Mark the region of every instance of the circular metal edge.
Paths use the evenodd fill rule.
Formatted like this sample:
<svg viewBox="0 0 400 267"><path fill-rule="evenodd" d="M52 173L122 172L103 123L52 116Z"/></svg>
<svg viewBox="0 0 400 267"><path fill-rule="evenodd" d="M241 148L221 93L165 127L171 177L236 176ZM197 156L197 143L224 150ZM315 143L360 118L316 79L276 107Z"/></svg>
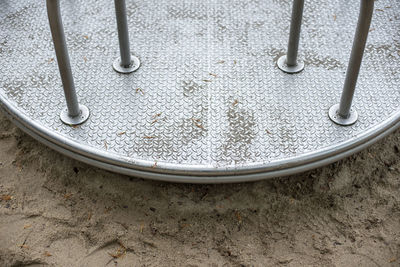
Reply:
<svg viewBox="0 0 400 267"><path fill-rule="evenodd" d="M343 118L343 117L339 115L339 110L340 104L334 104L329 110L328 114L330 119L335 123L342 126L349 126L355 124L358 119L358 115L357 111L353 108L350 109L350 116L347 118Z"/></svg>
<svg viewBox="0 0 400 267"><path fill-rule="evenodd" d="M77 116L73 117L69 116L68 108L66 107L61 111L60 116L61 121L65 124L72 126L79 125L85 122L86 122L90 115L89 109L84 105L80 104L79 103L80 114Z"/></svg>
<svg viewBox="0 0 400 267"><path fill-rule="evenodd" d="M65 137L57 133L49 131L47 128L33 121L24 114L18 111L10 101L4 101L5 97L0 92L0 108L4 109L8 115L20 128L24 128L26 132L32 132L31 136L35 136L52 143L64 150L69 151L84 158L111 165L120 168L129 169L133 171L141 171L155 173L162 175L186 175L203 177L212 176L216 176L221 177L233 175L248 175L260 173L283 171L286 169L293 168L332 157L361 145L369 140L374 138L394 126L400 127L400 110L397 111L387 119L381 123L372 127L368 130L341 143L307 153L288 159L271 161L266 164L262 163L255 163L254 165L243 168L235 166L222 166L218 167L214 166L194 165L180 165L161 162L157 162L157 168L154 168L154 161L135 159L130 158L116 154L107 153L96 148L80 144Z"/></svg>
<svg viewBox="0 0 400 267"><path fill-rule="evenodd" d="M293 66L288 66L286 63L286 55L283 55L278 59L277 64L278 68L284 72L289 74L293 74L301 72L304 68L305 66L304 62L300 60L297 61L297 65Z"/></svg>
<svg viewBox="0 0 400 267"><path fill-rule="evenodd" d="M123 74L127 74L131 73L135 71L140 68L141 63L138 57L131 55L131 63L129 67L124 67L119 63L121 62L120 58L115 59L113 63L113 69L117 72Z"/></svg>
<svg viewBox="0 0 400 267"><path fill-rule="evenodd" d="M90 165L109 171L118 173L123 175L134 176L134 177L169 182L185 183L200 184L218 184L229 183L252 182L272 178L292 175L327 165L349 156L362 150L378 141L391 133L400 127L400 121L376 136L362 144L336 155L300 166L287 168L288 169L253 174L225 176L212 176L206 177L202 176L180 175L154 173L127 168L122 167L89 158L73 152L37 135L18 121L15 121L11 114L8 114L11 120L20 128L35 139L62 154Z"/></svg>

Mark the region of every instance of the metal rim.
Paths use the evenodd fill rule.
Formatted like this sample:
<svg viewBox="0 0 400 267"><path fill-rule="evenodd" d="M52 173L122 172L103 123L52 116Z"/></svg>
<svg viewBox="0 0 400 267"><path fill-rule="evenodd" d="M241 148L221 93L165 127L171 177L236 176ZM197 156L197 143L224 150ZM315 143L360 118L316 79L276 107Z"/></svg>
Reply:
<svg viewBox="0 0 400 267"><path fill-rule="evenodd" d="M283 169L259 173L218 176L213 176L211 175L206 177L202 176L157 173L123 167L115 165L105 162L90 158L74 152L50 141L50 140L44 138L24 125L11 114L7 112L6 114L15 124L29 135L53 149L67 156L102 169L122 174L155 180L173 182L203 184L234 183L239 182L251 182L271 178L291 175L327 165L349 156L362 150L380 140L400 127L400 119L387 125L385 129L375 133L375 135L368 136L369 138L360 143L358 146L350 147L348 149L330 157L318 159L318 160L303 165L290 167Z"/></svg>
<svg viewBox="0 0 400 267"><path fill-rule="evenodd" d="M150 172L155 176L159 175L164 176L176 175L180 177L180 182L194 182L190 179L183 178L197 176L204 177L205 181L212 182L205 177L211 176L218 177L225 177L235 175L230 182L234 181L250 181L246 177L250 175L281 172L285 170L296 168L331 158L335 158L332 162L340 159L346 156L345 151L355 150L370 140L373 139L389 130L394 130L400 126L400 112L397 112L381 123L371 128L360 135L351 138L341 143L305 154L289 159L273 161L267 164L241 168L233 166L226 166L217 168L210 166L209 167L194 165L179 165L161 162L157 162L157 168L154 168L154 161L137 160L130 158L119 156L114 158L100 150L89 146L83 145L67 139L63 136L57 133L47 131L46 128L33 121L25 115L18 112L14 105L6 101L4 96L0 93L0 105L19 127L29 133L37 139L53 144L54 148L61 152L66 151L73 154L76 159L78 154L81 161L88 161L99 167L104 168L100 165L108 165L113 166L111 170L126 174L126 170L130 170L130 172ZM188 176L186 171L189 167L192 175ZM171 179L151 178L156 179L176 181ZM118 171L124 168L124 172Z"/></svg>

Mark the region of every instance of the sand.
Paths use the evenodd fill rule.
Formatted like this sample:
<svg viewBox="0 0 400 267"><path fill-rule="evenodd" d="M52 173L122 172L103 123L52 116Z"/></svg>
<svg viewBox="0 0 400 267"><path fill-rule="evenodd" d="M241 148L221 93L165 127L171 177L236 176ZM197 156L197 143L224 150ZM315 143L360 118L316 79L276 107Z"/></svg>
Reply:
<svg viewBox="0 0 400 267"><path fill-rule="evenodd" d="M193 185L156 182L114 174L79 162L55 152L26 135L0 113L0 266L250 266L400 266L400 131L396 132L368 149L342 161L302 174L252 183L220 185Z"/></svg>

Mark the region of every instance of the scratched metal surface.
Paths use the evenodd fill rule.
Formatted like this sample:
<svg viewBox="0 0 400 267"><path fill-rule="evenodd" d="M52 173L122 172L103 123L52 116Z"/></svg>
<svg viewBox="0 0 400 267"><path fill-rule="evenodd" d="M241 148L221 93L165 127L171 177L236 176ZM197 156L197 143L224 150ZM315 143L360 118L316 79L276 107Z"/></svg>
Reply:
<svg viewBox="0 0 400 267"><path fill-rule="evenodd" d="M275 64L278 57L284 53L287 42L291 1L265 0L165 0L127 1L132 52L141 59L142 67L131 75L116 74L111 67L113 61L119 54L113 0L61 1L65 29L75 81L80 101L89 107L91 115L88 121L80 127L72 128L60 123L59 114L65 103L45 10L45 1L30 0L18 1L0 1L0 100L3 106L13 107L12 115L16 117L26 116L31 120L25 126L35 128L39 125L43 135L56 144L79 154L87 152L84 156L128 168L165 173L182 173L186 175L222 175L272 171L298 165L300 159L334 155L335 147L353 142L362 136L366 139L390 119L398 121L400 116L400 2L395 0L377 1L374 17L354 102L360 116L356 124L349 127L336 126L327 117L328 108L339 101L359 10L359 1L334 0L308 1L305 8L300 53L306 64L305 71L296 75L289 75L278 70Z"/></svg>

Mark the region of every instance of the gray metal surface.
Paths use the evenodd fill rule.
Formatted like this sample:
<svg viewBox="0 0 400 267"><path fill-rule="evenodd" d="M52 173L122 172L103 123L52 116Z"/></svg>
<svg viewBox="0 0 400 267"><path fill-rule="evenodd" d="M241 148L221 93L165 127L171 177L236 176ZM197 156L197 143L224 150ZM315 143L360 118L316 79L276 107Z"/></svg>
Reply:
<svg viewBox="0 0 400 267"><path fill-rule="evenodd" d="M295 173L326 164L358 151L398 127L400 116L400 54L400 2L393 0L377 3L354 100L359 116L358 120L353 126L344 127L334 124L327 115L329 108L339 100L358 16L359 1L329 0L305 3L300 54L306 65L304 71L295 75L284 74L276 66L276 60L286 52L291 10L291 1L212 0L204 1L177 0L127 1L130 40L135 54L142 62L141 68L130 75L117 74L110 65L119 53L113 1L62 1L62 12L72 69L80 102L89 107L92 116L80 127L69 127L60 121L59 112L64 106L64 97L53 49L44 2L35 0L19 1L0 1L0 59L2 63L0 81L0 104L17 125L41 141L66 154L94 165L118 172L155 179L192 182L227 182L252 180Z"/></svg>

